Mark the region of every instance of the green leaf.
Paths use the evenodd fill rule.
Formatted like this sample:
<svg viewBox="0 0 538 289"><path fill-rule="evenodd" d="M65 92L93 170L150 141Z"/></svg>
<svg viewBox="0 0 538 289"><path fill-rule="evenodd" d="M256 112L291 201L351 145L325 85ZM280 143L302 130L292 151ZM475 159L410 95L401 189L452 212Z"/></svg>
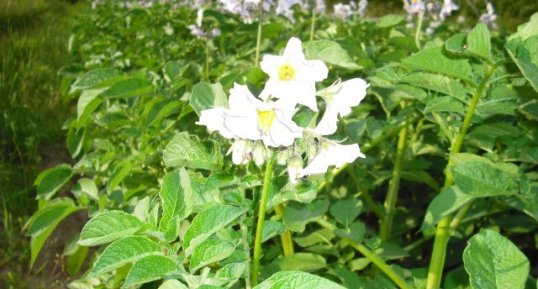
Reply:
<svg viewBox="0 0 538 289"><path fill-rule="evenodd" d="M470 154L461 153L453 156L452 160L454 165L449 168L454 178L455 183L463 192L476 197L490 196L509 195L516 194L519 190L519 185L507 171L499 168L499 164L494 163L485 158Z"/></svg>
<svg viewBox="0 0 538 289"><path fill-rule="evenodd" d="M318 276L303 272L297 271L282 271L272 275L272 276L253 288L254 289L346 289L344 287L324 278Z"/></svg>
<svg viewBox="0 0 538 289"><path fill-rule="evenodd" d="M440 219L454 212L468 203L472 201L475 197L464 193L456 186L452 186L442 190L432 201L429 205L427 209L421 229L427 234L431 234L434 227L436 223L440 221Z"/></svg>
<svg viewBox="0 0 538 289"><path fill-rule="evenodd" d="M179 112L180 102L176 99L172 98L168 98L159 101L153 104L149 110L145 120L146 126L150 126L159 122L166 117L172 114Z"/></svg>
<svg viewBox="0 0 538 289"><path fill-rule="evenodd" d="M284 232L285 231L285 227L281 222L269 220L265 220L264 223L262 235L262 242L264 242L275 236Z"/></svg>
<svg viewBox="0 0 538 289"><path fill-rule="evenodd" d="M194 273L201 268L213 263L223 260L231 255L234 251L235 247L232 243L215 238L210 238L195 247L190 259L190 269L191 273Z"/></svg>
<svg viewBox="0 0 538 289"><path fill-rule="evenodd" d="M510 36L505 46L509 54L517 65L525 77L537 92L538 90L538 13L535 13L531 18L529 22L519 26L518 31Z"/></svg>
<svg viewBox="0 0 538 289"><path fill-rule="evenodd" d="M458 100L452 97L446 96L439 97L431 97L425 100L426 106L423 113L444 112L453 112L460 113L464 112L464 105Z"/></svg>
<svg viewBox="0 0 538 289"><path fill-rule="evenodd" d="M67 271L70 276L73 276L77 274L83 266L89 251L88 247L81 246L77 246L76 250L71 254L67 256L66 267Z"/></svg>
<svg viewBox="0 0 538 289"><path fill-rule="evenodd" d="M205 82L200 82L194 86L192 92L189 104L199 116L202 110L210 109L217 107L227 107L228 103L226 95L221 84L217 83L213 84Z"/></svg>
<svg viewBox="0 0 538 289"><path fill-rule="evenodd" d="M172 280L166 280L160 285L158 289L187 289L189 288L182 283L180 281L171 279Z"/></svg>
<svg viewBox="0 0 538 289"><path fill-rule="evenodd" d="M127 276L122 288L126 288L130 286L142 284L151 282L157 280L163 279L167 275L180 271L180 267L175 260L169 257L157 255L151 255L143 258L134 263Z"/></svg>
<svg viewBox="0 0 538 289"><path fill-rule="evenodd" d="M192 194L193 194L189 176L187 172L184 168L180 168L179 170L168 173L163 179L163 183L159 195L161 199L163 211L159 226L159 229L164 232L168 240L173 240L177 238L178 234L179 222L188 216L192 210Z"/></svg>
<svg viewBox="0 0 538 289"><path fill-rule="evenodd" d="M519 111L527 117L528 119L533 120L538 120L538 102L537 100L533 100L528 102L527 102L522 105L519 107Z"/></svg>
<svg viewBox="0 0 538 289"><path fill-rule="evenodd" d="M163 155L163 159L166 166L171 167L175 167L184 166L192 168L211 170L218 170L222 167L223 158L219 150L219 147L214 143L210 150L201 142L197 136L192 136L187 132L180 132L182 133L177 133L164 150Z"/></svg>
<svg viewBox="0 0 538 289"><path fill-rule="evenodd" d="M300 252L290 256L285 256L281 258L274 261L274 262L278 267L280 271L298 270L299 271L311 272L319 270L327 267L326 260L321 255L309 253L304 253Z"/></svg>
<svg viewBox="0 0 538 289"><path fill-rule="evenodd" d="M338 43L333 41L327 40L317 40L304 43L304 49L306 58L312 60L321 60L327 63L345 68L352 69L360 69L361 67L355 62L351 58L346 50Z"/></svg>
<svg viewBox="0 0 538 289"><path fill-rule="evenodd" d="M78 100L77 105L77 127L80 128L87 125L89 122L91 115L99 106L105 100L98 95L104 91L104 89L92 89L90 90L84 90L81 94Z"/></svg>
<svg viewBox="0 0 538 289"><path fill-rule="evenodd" d="M240 216L246 212L246 209L228 205L215 205L204 210L195 216L183 237L183 247L186 255L190 255L196 247L215 233L228 225L234 221Z"/></svg>
<svg viewBox="0 0 538 289"><path fill-rule="evenodd" d="M335 219L346 227L350 225L361 212L363 206L362 201L354 198L348 198L344 199L341 199L335 202L330 208L330 213Z"/></svg>
<svg viewBox="0 0 538 289"><path fill-rule="evenodd" d="M99 192L94 180L86 178L80 178L75 185L73 189L73 193L78 197L83 196L81 195L86 195L92 199L94 200L98 200L99 198Z"/></svg>
<svg viewBox="0 0 538 289"><path fill-rule="evenodd" d="M73 158L77 157L81 152L83 147L85 134L85 128L83 128L77 129L76 126L71 126L68 131L68 132L66 140L66 146L69 152Z"/></svg>
<svg viewBox="0 0 538 289"><path fill-rule="evenodd" d="M152 93L154 89L153 85L148 81L143 79L133 78L119 80L110 87L100 94L102 97L109 98L128 98L130 97L144 95Z"/></svg>
<svg viewBox="0 0 538 289"><path fill-rule="evenodd" d="M428 48L420 51L409 57L403 59L401 63L411 68L440 74L454 77L468 81L470 81L471 72L472 70L468 60L464 59L460 59L446 55L443 50L443 46L438 46L436 47Z"/></svg>
<svg viewBox="0 0 538 289"><path fill-rule="evenodd" d="M93 267L90 272L91 276L95 276L112 271L127 264L137 261L145 257L153 255L162 255L162 251L158 244L148 238L139 236L133 236L118 240L117 240L110 244L96 260Z"/></svg>
<svg viewBox="0 0 538 289"><path fill-rule="evenodd" d="M107 243L130 236L142 229L143 223L134 216L122 211L109 211L100 214L93 218L83 227L79 240L79 244L85 246L95 246Z"/></svg>
<svg viewBox="0 0 538 289"><path fill-rule="evenodd" d="M85 73L81 76L73 83L72 88L75 89L89 89L99 85L101 83L112 78L122 75L123 73L115 69L109 68L102 68L100 69L95 69Z"/></svg>
<svg viewBox="0 0 538 289"><path fill-rule="evenodd" d="M451 96L459 100L464 101L466 98L468 92L463 85L458 81L452 78L437 74L430 73L424 72L415 72L404 77L399 81L415 86L434 91L447 95Z"/></svg>
<svg viewBox="0 0 538 289"><path fill-rule="evenodd" d="M377 27L382 28L387 28L395 26L401 23L405 20L405 16L403 15L388 14L381 17L377 19L376 23L375 23Z"/></svg>
<svg viewBox="0 0 538 289"><path fill-rule="evenodd" d="M307 223L314 221L323 216L329 207L330 203L326 200L317 200L307 204L303 204L292 202L285 208L283 219L283 223L291 230L297 232L303 232Z"/></svg>
<svg viewBox="0 0 538 289"><path fill-rule="evenodd" d="M32 267L37 257L45 242L60 222L64 220L68 216L79 209L73 202L71 199L56 199L37 211L27 222L24 227L28 236L31 236L31 265Z"/></svg>
<svg viewBox="0 0 538 289"><path fill-rule="evenodd" d="M217 278L222 279L236 279L240 278L247 269L248 267L248 263L244 262L240 262L242 263L231 263L227 264L217 271L216 276Z"/></svg>
<svg viewBox="0 0 538 289"><path fill-rule="evenodd" d="M115 166L109 179L107 183L107 191L110 193L130 174L132 167L131 161L127 159L125 160L120 162Z"/></svg>
<svg viewBox="0 0 538 289"><path fill-rule="evenodd" d="M57 192L69 181L73 174L71 166L67 164L60 164L53 168L48 169L39 174L40 175L36 178L35 185L37 185L37 195L38 199L50 200L54 195Z"/></svg>
<svg viewBox="0 0 538 289"><path fill-rule="evenodd" d="M491 230L483 230L470 239L467 246L464 250L463 257L465 268L469 275L472 289L502 289L506 288L515 289L523 289L529 273L529 261L521 251L508 239L496 232Z"/></svg>
<svg viewBox="0 0 538 289"><path fill-rule="evenodd" d="M467 46L466 51L471 54L487 60L489 60L492 58L491 51L491 44L490 37L491 39L490 33L487 27L484 23L478 23L469 33L467 37Z"/></svg>
<svg viewBox="0 0 538 289"><path fill-rule="evenodd" d="M348 238L354 241L354 242L361 243L363 240L366 231L366 227L364 223L360 222L357 221L350 224L345 230L339 229L337 229L334 231L336 235L342 238Z"/></svg>

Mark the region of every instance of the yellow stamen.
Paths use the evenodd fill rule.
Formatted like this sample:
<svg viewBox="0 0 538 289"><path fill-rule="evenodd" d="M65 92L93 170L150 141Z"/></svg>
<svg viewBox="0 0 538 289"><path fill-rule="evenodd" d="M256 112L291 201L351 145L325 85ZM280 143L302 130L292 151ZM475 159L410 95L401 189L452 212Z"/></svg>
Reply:
<svg viewBox="0 0 538 289"><path fill-rule="evenodd" d="M257 111L258 115L258 125L260 129L261 130L265 133L268 132L276 116L276 114L273 110L265 111L259 110Z"/></svg>
<svg viewBox="0 0 538 289"><path fill-rule="evenodd" d="M280 80L288 81L294 77L295 71L293 67L287 64L285 64L279 67L279 76Z"/></svg>

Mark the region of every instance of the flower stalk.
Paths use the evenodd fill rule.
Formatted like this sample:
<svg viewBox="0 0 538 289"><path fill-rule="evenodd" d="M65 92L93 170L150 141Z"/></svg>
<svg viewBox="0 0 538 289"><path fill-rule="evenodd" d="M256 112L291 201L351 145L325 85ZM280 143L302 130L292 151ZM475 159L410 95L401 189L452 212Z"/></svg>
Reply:
<svg viewBox="0 0 538 289"><path fill-rule="evenodd" d="M431 256L426 287L428 289L436 289L440 288L443 272L446 255L446 251L450 236L451 231L455 229L471 206L469 204L460 209L453 221L450 215L443 218L439 221L436 229L433 250ZM476 91L473 96L466 114L464 118L462 126L451 148L449 156L449 161L445 170L445 178L444 189L454 184L453 176L450 173L449 169L453 164L453 156L461 151L463 141L470 126L477 104L487 85L489 80L498 66L494 65L489 68L487 73L480 83Z"/></svg>
<svg viewBox="0 0 538 289"><path fill-rule="evenodd" d="M316 20L316 11L315 6L312 10L311 24L310 31L310 36L309 40L312 41L313 41L315 32Z"/></svg>
<svg viewBox="0 0 538 289"><path fill-rule="evenodd" d="M420 38L422 30L422 27L424 15L424 11L420 11L418 14L417 25L415 33L415 43L417 47L419 50L421 49Z"/></svg>
<svg viewBox="0 0 538 289"><path fill-rule="evenodd" d="M396 159L388 189L387 194L384 205L384 212L380 228L380 237L382 240L386 240L390 239L392 228L394 214L396 203L398 196L399 185L401 176L401 172L403 164L403 160L407 146L408 126L404 126L401 130L399 134L398 142L397 147L397 154Z"/></svg>
<svg viewBox="0 0 538 289"><path fill-rule="evenodd" d="M270 185L273 173L273 166L275 160L271 159L267 161L265 169L263 182L260 199L258 216L255 235L254 247L252 264L251 279L251 285L255 287L258 283L258 277L260 269L261 248L262 238L262 234L264 225Z"/></svg>
<svg viewBox="0 0 538 289"><path fill-rule="evenodd" d="M255 60L255 67L259 67L260 51L261 42L263 26L263 1L260 1L258 9L258 22L257 37L256 41Z"/></svg>

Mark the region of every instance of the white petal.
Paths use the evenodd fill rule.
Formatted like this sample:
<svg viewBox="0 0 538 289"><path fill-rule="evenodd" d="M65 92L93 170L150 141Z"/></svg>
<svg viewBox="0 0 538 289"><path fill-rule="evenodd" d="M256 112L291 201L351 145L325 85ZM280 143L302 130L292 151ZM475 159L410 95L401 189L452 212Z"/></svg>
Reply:
<svg viewBox="0 0 538 289"><path fill-rule="evenodd" d="M328 106L322 118L314 130L317 134L322 135L330 135L336 132L337 128L338 116L338 112L334 107Z"/></svg>
<svg viewBox="0 0 538 289"><path fill-rule="evenodd" d="M270 78L274 78L277 79L278 77L278 70L280 66L284 62L284 58L282 56L270 55L264 55L262 61L260 62L260 66L262 70L270 76Z"/></svg>
<svg viewBox="0 0 538 289"><path fill-rule="evenodd" d="M304 52L303 54L301 40L295 37L291 37L293 38L290 38L284 51L283 55L285 59L290 59L297 60L301 61L305 59Z"/></svg>
<svg viewBox="0 0 538 289"><path fill-rule="evenodd" d="M322 145L322 147L319 152L309 164L302 172L301 176L317 174L321 174L326 172L329 166L334 166L338 168L342 166L346 163L352 163L356 158L360 157L364 158L365 156L360 151L358 144L345 145L341 145L337 143L331 141Z"/></svg>
<svg viewBox="0 0 538 289"><path fill-rule="evenodd" d="M341 83L341 88L332 98L332 102L328 105L334 106L341 116L347 116L351 111L351 107L357 106L363 100L366 95L366 91L369 85L365 80L358 78L354 78Z"/></svg>
<svg viewBox="0 0 538 289"><path fill-rule="evenodd" d="M289 146L293 144L295 138L298 138L302 136L302 128L298 127L291 119L285 119L288 117L283 115L284 112L275 109L276 116L273 122L269 131L262 138L265 145L274 147Z"/></svg>
<svg viewBox="0 0 538 289"><path fill-rule="evenodd" d="M306 62L306 66L308 67L308 75L311 80L316 81L321 81L327 78L328 74L328 69L324 62L320 60L311 60Z"/></svg>
<svg viewBox="0 0 538 289"><path fill-rule="evenodd" d="M225 115L227 109L223 108L212 108L214 109L209 109L201 111L199 120L197 124L206 126L209 132L218 131L223 137L228 138L233 138L233 133L227 129L228 128L224 125Z"/></svg>
<svg viewBox="0 0 538 289"><path fill-rule="evenodd" d="M236 111L255 110L261 101L255 98L249 90L247 86L234 83L234 87L230 91L230 95L228 103L231 110Z"/></svg>
<svg viewBox="0 0 538 289"><path fill-rule="evenodd" d="M224 121L224 127L231 132L232 132L234 137L237 138L252 140L261 140L261 132L258 127L258 118L256 113L244 116L237 116L229 115L225 116Z"/></svg>

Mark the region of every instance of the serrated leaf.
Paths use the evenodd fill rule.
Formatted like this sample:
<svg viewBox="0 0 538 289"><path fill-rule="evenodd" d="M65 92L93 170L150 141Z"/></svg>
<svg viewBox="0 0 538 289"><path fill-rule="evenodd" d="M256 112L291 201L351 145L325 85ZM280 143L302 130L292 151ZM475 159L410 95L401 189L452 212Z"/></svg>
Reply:
<svg viewBox="0 0 538 289"><path fill-rule="evenodd" d="M324 278L318 276L303 272L297 271L282 271L272 275L272 276L253 288L254 289L346 289L344 287Z"/></svg>
<svg viewBox="0 0 538 289"><path fill-rule="evenodd" d="M223 260L231 255L234 251L235 245L227 241L225 241L215 238L209 238L194 248L190 260L190 269L191 273L194 273L201 268L206 266L212 263L217 262Z"/></svg>
<svg viewBox="0 0 538 289"><path fill-rule="evenodd" d="M323 216L329 207L330 203L326 200L317 200L307 204L302 204L293 202L289 203L286 207L284 211L283 222L290 230L297 232L303 232L307 224L320 218Z"/></svg>
<svg viewBox="0 0 538 289"><path fill-rule="evenodd" d="M530 21L518 27L518 31L510 36L505 46L509 54L521 71L525 77L537 92L538 90L538 13L535 13L530 19Z"/></svg>
<svg viewBox="0 0 538 289"><path fill-rule="evenodd" d="M122 288L126 288L130 286L142 284L151 282L157 280L163 279L167 275L180 271L180 267L175 260L169 257L165 256L155 255L151 255L143 258L134 263L128 274L122 287Z"/></svg>
<svg viewBox="0 0 538 289"><path fill-rule="evenodd" d="M469 33L467 37L467 46L466 51L471 54L485 59L490 60L492 56L491 53L491 44L490 37L491 39L490 33L487 27L484 23L478 23Z"/></svg>
<svg viewBox="0 0 538 289"><path fill-rule="evenodd" d="M525 255L509 240L493 230L483 230L470 239L467 246L464 250L463 257L465 268L469 275L472 289L502 289L506 288L515 289L523 289L529 273L529 262Z"/></svg>
<svg viewBox="0 0 538 289"><path fill-rule="evenodd" d="M437 74L430 73L424 72L415 72L404 77L399 81L409 84L426 89L431 90L447 95L451 96L462 101L466 99L466 96L468 92L462 84L458 81L452 78Z"/></svg>
<svg viewBox="0 0 538 289"><path fill-rule="evenodd" d="M127 79L123 79L116 82L111 86L100 94L102 97L109 98L126 98L130 97L143 95L153 93L154 89L153 85L148 81L144 79L132 78Z"/></svg>
<svg viewBox="0 0 538 289"><path fill-rule="evenodd" d="M246 212L246 209L228 205L215 205L204 210L195 216L190 225L187 229L183 237L183 247L186 255L190 255L196 247L215 233L228 225L234 221L240 216Z"/></svg>
<svg viewBox="0 0 538 289"><path fill-rule="evenodd" d="M213 84L205 82L200 82L194 86L192 92L191 97L189 103L196 113L199 115L202 110L218 107L227 107L228 103L226 95L221 84L217 83Z"/></svg>
<svg viewBox="0 0 538 289"><path fill-rule="evenodd" d="M163 179L163 183L159 195L161 200L163 211L159 225L159 229L164 232L168 240L174 240L178 235L179 222L188 216L192 210L192 189L189 176L187 172L184 168L180 168L179 170L168 173Z"/></svg>
<svg viewBox="0 0 538 289"><path fill-rule="evenodd" d="M109 68L101 68L99 69L95 69L85 73L81 76L73 83L72 88L75 89L89 89L93 87L98 86L100 83L123 74L121 72L115 69Z"/></svg>
<svg viewBox="0 0 538 289"><path fill-rule="evenodd" d="M39 210L31 217L25 225L26 234L31 237L31 242L30 246L31 250L31 258L30 265L33 266L38 255L47 239L57 226L62 221L68 216L80 209L69 199L56 199Z"/></svg>
<svg viewBox="0 0 538 289"><path fill-rule="evenodd" d="M57 192L69 181L73 174L71 166L67 164L61 164L46 170L39 174L40 175L36 178L35 185L37 185L37 197L40 199L50 200L54 195Z"/></svg>
<svg viewBox="0 0 538 289"><path fill-rule="evenodd" d="M333 41L327 40L317 40L304 43L304 49L306 58L312 60L321 60L327 63L338 66L350 69L360 69L361 67L355 62L351 58L346 50L338 43Z"/></svg>
<svg viewBox="0 0 538 289"><path fill-rule="evenodd" d="M163 155L163 159L167 167L175 167L184 166L192 168L211 170L219 170L222 165L222 155L221 155L217 145L213 143L213 147L209 149L201 142L197 136L192 136L187 132L180 132L182 133L177 133L164 150Z"/></svg>
<svg viewBox="0 0 538 289"><path fill-rule="evenodd" d="M409 57L403 59L401 63L411 68L440 74L450 76L469 81L470 79L472 69L467 59L460 59L446 55L443 51L443 46L438 46L436 47L428 48L420 51Z"/></svg>
<svg viewBox="0 0 538 289"><path fill-rule="evenodd" d="M142 228L143 224L138 218L122 211L109 211L100 214L90 220L83 228L78 243L84 246L95 246L107 243L133 235Z"/></svg>
<svg viewBox="0 0 538 289"><path fill-rule="evenodd" d="M332 204L329 211L332 216L339 222L345 226L349 226L358 216L361 212L363 206L362 201L354 198L348 198L344 199L337 200L334 204Z"/></svg>
<svg viewBox="0 0 538 289"><path fill-rule="evenodd" d="M158 244L148 238L139 236L133 236L118 240L117 240L110 244L96 260L90 274L95 276L112 271L127 264L135 262L145 257L153 255L162 255L162 251Z"/></svg>

